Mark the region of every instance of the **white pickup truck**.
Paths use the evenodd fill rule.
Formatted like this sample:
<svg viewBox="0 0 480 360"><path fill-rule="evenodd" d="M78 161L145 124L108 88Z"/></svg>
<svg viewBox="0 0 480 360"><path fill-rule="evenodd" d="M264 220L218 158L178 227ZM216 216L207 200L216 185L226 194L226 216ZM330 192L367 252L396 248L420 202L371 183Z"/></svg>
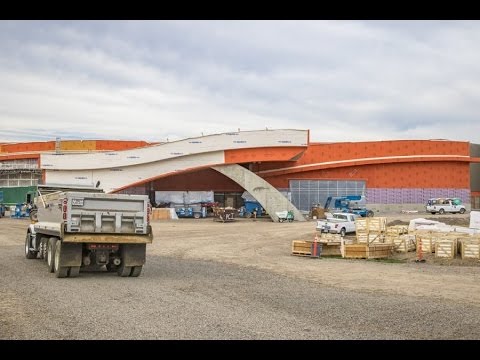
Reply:
<svg viewBox="0 0 480 360"><path fill-rule="evenodd" d="M349 213L333 213L332 217L330 217L325 220L318 220L316 230L323 232L338 233L343 237L346 233L355 232L355 219L360 216L355 214Z"/></svg>

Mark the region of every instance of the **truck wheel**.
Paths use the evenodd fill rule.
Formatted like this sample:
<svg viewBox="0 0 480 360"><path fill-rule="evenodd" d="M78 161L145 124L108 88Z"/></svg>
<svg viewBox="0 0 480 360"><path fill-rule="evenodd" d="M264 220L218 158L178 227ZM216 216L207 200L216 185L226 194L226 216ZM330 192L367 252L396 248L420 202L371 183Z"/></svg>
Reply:
<svg viewBox="0 0 480 360"><path fill-rule="evenodd" d="M38 254L39 255L38 258L43 260L46 261L46 242L45 238L41 238L43 239L40 239L39 249Z"/></svg>
<svg viewBox="0 0 480 360"><path fill-rule="evenodd" d="M374 216L374 212L370 210L367 212L367 217L373 217Z"/></svg>
<svg viewBox="0 0 480 360"><path fill-rule="evenodd" d="M109 272L116 272L118 270L118 266L115 265L111 263L107 263L109 264L106 264L106 270Z"/></svg>
<svg viewBox="0 0 480 360"><path fill-rule="evenodd" d="M37 251L34 251L30 250L31 242L31 234L29 231L26 236L25 245L25 255L27 259L35 259L37 256Z"/></svg>
<svg viewBox="0 0 480 360"><path fill-rule="evenodd" d="M446 211L442 208L440 209L439 210L439 214L443 215L445 212Z"/></svg>
<svg viewBox="0 0 480 360"><path fill-rule="evenodd" d="M37 211L38 210L32 210L29 215L30 219L35 222L38 220Z"/></svg>
<svg viewBox="0 0 480 360"><path fill-rule="evenodd" d="M341 237L344 237L346 233L346 229L344 228L342 228L340 232Z"/></svg>
<svg viewBox="0 0 480 360"><path fill-rule="evenodd" d="M131 275L130 274L132 269L133 268L129 266L125 266L124 267L123 262L119 267L117 271L117 274L122 277L126 277Z"/></svg>
<svg viewBox="0 0 480 360"><path fill-rule="evenodd" d="M60 262L62 246L62 242L59 240L57 240L55 245L54 258L54 262L53 260L54 265L54 269L55 275L58 278L64 278L68 276L69 268L70 267L64 267L60 266Z"/></svg>
<svg viewBox="0 0 480 360"><path fill-rule="evenodd" d="M80 270L80 266L74 266L70 267L70 270L68 274L69 277L78 277Z"/></svg>
<svg viewBox="0 0 480 360"><path fill-rule="evenodd" d="M47 261L47 266L50 273L54 272L54 265L55 247L57 239L54 237L53 237L49 239L47 245L47 257L46 255Z"/></svg>
<svg viewBox="0 0 480 360"><path fill-rule="evenodd" d="M132 267L132 268L130 276L133 277L138 277L140 274L143 268L143 266L136 266Z"/></svg>
<svg viewBox="0 0 480 360"><path fill-rule="evenodd" d="M459 212L460 214L464 214L465 213L465 209L463 208L461 208Z"/></svg>

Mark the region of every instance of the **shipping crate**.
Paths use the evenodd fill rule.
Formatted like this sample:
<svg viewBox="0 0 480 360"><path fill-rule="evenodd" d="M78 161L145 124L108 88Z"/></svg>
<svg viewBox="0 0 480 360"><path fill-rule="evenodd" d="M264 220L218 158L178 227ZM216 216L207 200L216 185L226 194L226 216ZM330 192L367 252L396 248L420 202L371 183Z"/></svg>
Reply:
<svg viewBox="0 0 480 360"><path fill-rule="evenodd" d="M322 244L322 254L321 252L322 257L325 256L341 256L341 242L336 242L330 241L326 242L320 241Z"/></svg>
<svg viewBox="0 0 480 360"><path fill-rule="evenodd" d="M164 220L171 219L171 212L170 208L153 208L152 211L152 220Z"/></svg>
<svg viewBox="0 0 480 360"><path fill-rule="evenodd" d="M356 232L365 233L375 232L376 233L384 233L386 229L386 217L368 217L364 218L356 218L355 221Z"/></svg>
<svg viewBox="0 0 480 360"><path fill-rule="evenodd" d="M323 244L319 242L310 241L306 240L307 241L302 241L294 240L292 243L292 255L299 256L304 256L313 257L312 251L314 244L317 246L317 252L316 256L318 257L322 254Z"/></svg>
<svg viewBox="0 0 480 360"><path fill-rule="evenodd" d="M360 233L356 235L357 241L359 243L366 243L368 242L369 244L376 243L374 244L380 243L384 243L385 241L385 235L382 233L374 233L372 232L367 234L361 233Z"/></svg>
<svg viewBox="0 0 480 360"><path fill-rule="evenodd" d="M416 245L417 249L418 250L419 250L423 253L432 253L435 251L435 247L436 237L433 237L431 233L422 233L416 235L417 241Z"/></svg>
<svg viewBox="0 0 480 360"><path fill-rule="evenodd" d="M394 250L398 252L404 252L415 251L416 249L416 237L415 235L407 234L403 234L398 237L393 239Z"/></svg>
<svg viewBox="0 0 480 360"><path fill-rule="evenodd" d="M327 242L331 241L336 242L340 242L342 238L340 234L325 233L321 233L319 239L322 242Z"/></svg>
<svg viewBox="0 0 480 360"><path fill-rule="evenodd" d="M397 225L393 226L388 226L386 229L386 235L389 236L397 236L397 237L403 234L407 234L408 232L408 226L406 225Z"/></svg>
<svg viewBox="0 0 480 360"><path fill-rule="evenodd" d="M475 259L480 259L480 240L472 238L473 239L467 238L462 238L460 239L459 240L459 251L462 259L472 258Z"/></svg>
<svg viewBox="0 0 480 360"><path fill-rule="evenodd" d="M449 258L452 259L455 257L456 251L456 241L454 240L444 239L446 240L440 240L436 241L435 246L435 257Z"/></svg>
<svg viewBox="0 0 480 360"><path fill-rule="evenodd" d="M385 258L389 257L392 253L393 249L393 245L389 244L354 244L350 245L345 245L345 258L361 258L365 259L378 258Z"/></svg>

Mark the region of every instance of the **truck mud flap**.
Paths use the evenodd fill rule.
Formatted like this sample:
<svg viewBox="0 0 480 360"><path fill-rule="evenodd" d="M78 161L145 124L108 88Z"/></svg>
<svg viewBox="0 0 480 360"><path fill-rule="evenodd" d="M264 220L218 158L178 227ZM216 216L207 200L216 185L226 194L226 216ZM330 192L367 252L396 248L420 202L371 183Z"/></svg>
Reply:
<svg viewBox="0 0 480 360"><path fill-rule="evenodd" d="M146 254L146 244L121 244L121 256L124 266L141 266L145 264Z"/></svg>
<svg viewBox="0 0 480 360"><path fill-rule="evenodd" d="M82 262L82 244L78 243L67 243L63 242L61 247L60 266L62 267L81 266Z"/></svg>

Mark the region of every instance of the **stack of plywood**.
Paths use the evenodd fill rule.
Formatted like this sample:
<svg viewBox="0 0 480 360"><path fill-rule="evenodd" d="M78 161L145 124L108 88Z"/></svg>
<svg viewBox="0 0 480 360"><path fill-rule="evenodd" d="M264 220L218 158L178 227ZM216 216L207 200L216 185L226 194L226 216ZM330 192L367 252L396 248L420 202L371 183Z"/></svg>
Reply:
<svg viewBox="0 0 480 360"><path fill-rule="evenodd" d="M357 242L361 244L373 244L384 243L385 239L386 225L386 217L367 217L365 218L359 218L355 219L355 223L356 233Z"/></svg>

